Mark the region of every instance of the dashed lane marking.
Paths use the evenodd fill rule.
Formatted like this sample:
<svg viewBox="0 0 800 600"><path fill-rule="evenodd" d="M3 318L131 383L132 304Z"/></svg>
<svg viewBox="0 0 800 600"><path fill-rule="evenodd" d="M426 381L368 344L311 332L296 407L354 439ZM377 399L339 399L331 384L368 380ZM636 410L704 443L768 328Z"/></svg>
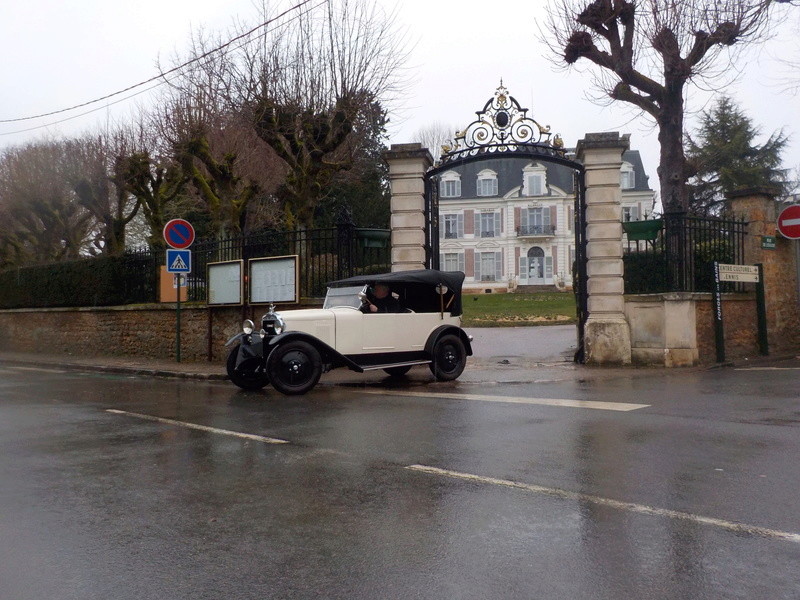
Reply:
<svg viewBox="0 0 800 600"><path fill-rule="evenodd" d="M693 522L718 528L733 532L766 538L783 540L800 544L800 534L776 530L715 518L639 504L624 502L608 498L508 480L499 479L416 464L404 467L408 470L472 482L518 489L536 494L545 495L562 499L590 503L635 513Z"/></svg>
<svg viewBox="0 0 800 600"><path fill-rule="evenodd" d="M221 429L192 423L163 418L145 414L135 413L114 409L106 409L106 412L165 424L175 426L198 430L211 433L230 436L255 441L271 444L285 444L290 442L285 440Z"/></svg>
<svg viewBox="0 0 800 600"><path fill-rule="evenodd" d="M66 371L54 368L42 367L36 367L14 366L7 366L6 369L14 371L25 371L42 372L62 374L67 372Z"/></svg>
<svg viewBox="0 0 800 600"><path fill-rule="evenodd" d="M516 397L470 394L413 392L389 390L359 390L364 393L380 395L391 395L437 399L442 398L460 400L520 404L554 406L614 411L631 411L651 406L644 404L592 401L568 399Z"/></svg>

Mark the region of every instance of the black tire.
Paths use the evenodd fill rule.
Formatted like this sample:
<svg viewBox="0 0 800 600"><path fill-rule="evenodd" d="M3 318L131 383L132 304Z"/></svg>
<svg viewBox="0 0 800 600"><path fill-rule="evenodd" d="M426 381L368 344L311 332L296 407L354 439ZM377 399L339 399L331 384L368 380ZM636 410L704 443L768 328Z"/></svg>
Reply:
<svg viewBox="0 0 800 600"><path fill-rule="evenodd" d="M226 368L229 379L236 385L242 389L247 390L260 390L269 383L269 379L260 360L254 358L244 361L237 370L236 366L240 345L236 345L229 353L226 364Z"/></svg>
<svg viewBox="0 0 800 600"><path fill-rule="evenodd" d="M438 381L449 381L457 379L464 370L466 363L466 350L462 341L457 335L447 334L439 338L434 345L433 352L432 361L429 366L433 374Z"/></svg>
<svg viewBox="0 0 800 600"><path fill-rule="evenodd" d="M280 344L271 351L267 359L267 373L274 388L285 395L301 395L309 391L317 384L322 372L322 363L320 354L315 347L306 342L298 340Z"/></svg>
<svg viewBox="0 0 800 600"><path fill-rule="evenodd" d="M391 367L383 369L389 376L394 377L400 377L406 374L411 369L411 365L407 365L405 366Z"/></svg>

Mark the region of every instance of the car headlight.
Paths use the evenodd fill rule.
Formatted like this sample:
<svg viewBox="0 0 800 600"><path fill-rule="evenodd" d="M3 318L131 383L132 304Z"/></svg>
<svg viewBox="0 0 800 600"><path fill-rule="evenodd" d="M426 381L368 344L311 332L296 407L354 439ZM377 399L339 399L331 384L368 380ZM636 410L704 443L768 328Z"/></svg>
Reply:
<svg viewBox="0 0 800 600"><path fill-rule="evenodd" d="M262 329L265 331L266 335L280 335L285 329L285 323L281 316L274 311L274 306L270 306L270 310L262 318Z"/></svg>
<svg viewBox="0 0 800 600"><path fill-rule="evenodd" d="M255 327L255 325L253 321L249 319L245 319L243 323L242 328L244 333L248 335L252 334L253 331Z"/></svg>

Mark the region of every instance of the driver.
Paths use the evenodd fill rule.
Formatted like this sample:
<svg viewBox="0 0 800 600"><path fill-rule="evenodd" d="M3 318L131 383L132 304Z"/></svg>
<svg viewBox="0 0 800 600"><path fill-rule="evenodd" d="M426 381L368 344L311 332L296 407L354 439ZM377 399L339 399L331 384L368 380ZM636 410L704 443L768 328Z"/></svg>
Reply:
<svg viewBox="0 0 800 600"><path fill-rule="evenodd" d="M398 300L391 294L390 289L387 285L378 283L372 289L372 294L368 294L365 303L362 307L362 312L383 313L395 313L400 312L400 305Z"/></svg>

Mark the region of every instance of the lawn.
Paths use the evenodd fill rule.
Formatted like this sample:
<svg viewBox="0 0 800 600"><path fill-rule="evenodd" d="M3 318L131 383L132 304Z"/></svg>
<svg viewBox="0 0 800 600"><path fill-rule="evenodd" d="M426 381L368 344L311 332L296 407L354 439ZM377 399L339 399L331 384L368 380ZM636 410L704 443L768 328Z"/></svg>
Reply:
<svg viewBox="0 0 800 600"><path fill-rule="evenodd" d="M465 294L462 299L463 305L462 327L526 326L530 325L565 324L576 322L575 296L570 292L542 292L544 293L520 294L513 293L501 294Z"/></svg>

